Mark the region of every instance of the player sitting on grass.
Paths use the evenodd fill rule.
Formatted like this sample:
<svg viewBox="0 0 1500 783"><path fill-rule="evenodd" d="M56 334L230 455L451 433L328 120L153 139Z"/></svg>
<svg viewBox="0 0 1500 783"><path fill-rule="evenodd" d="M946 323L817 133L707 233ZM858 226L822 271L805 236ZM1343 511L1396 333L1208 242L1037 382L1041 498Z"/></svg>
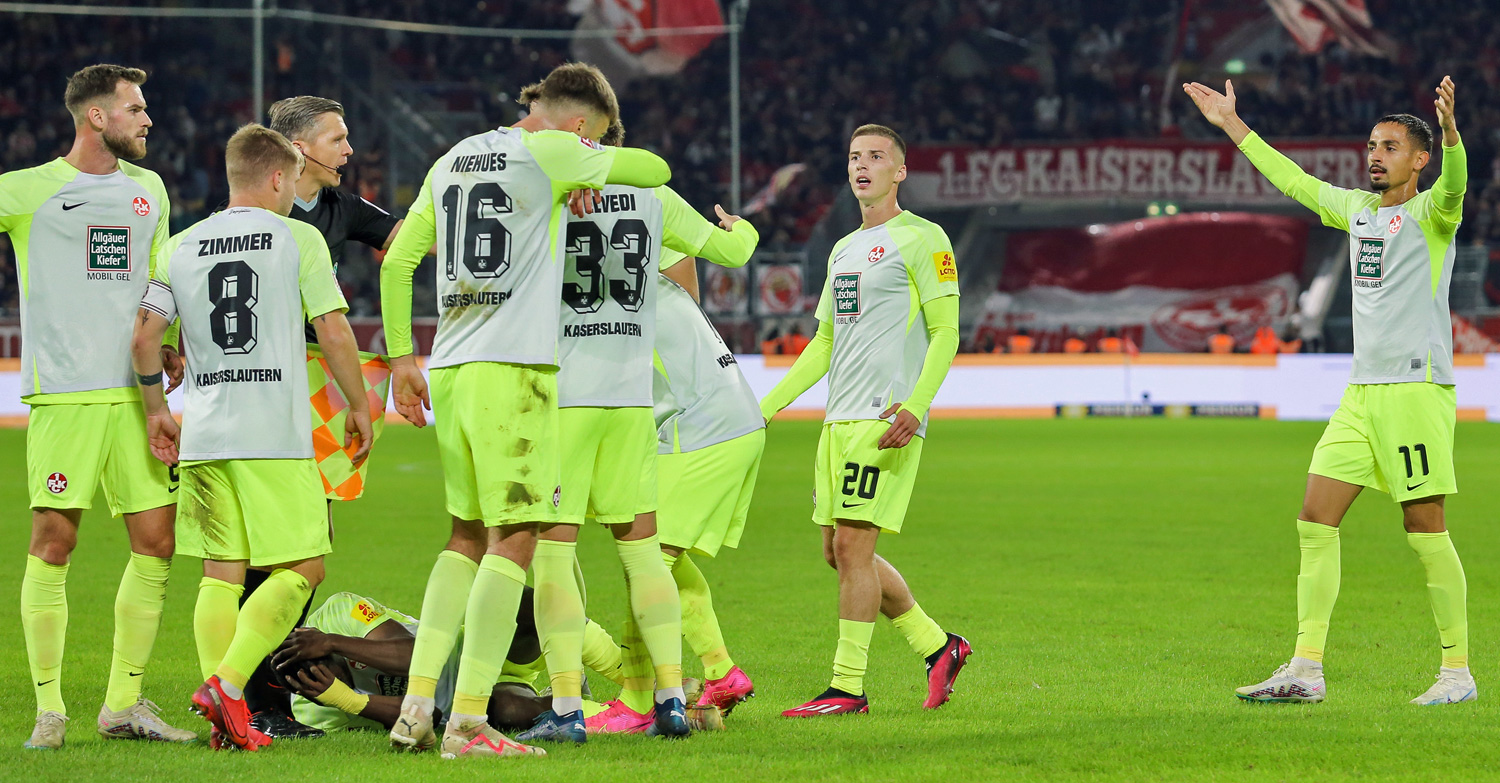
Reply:
<svg viewBox="0 0 1500 783"><path fill-rule="evenodd" d="M1338 188L1313 178L1251 131L1236 113L1235 92L1227 80L1224 95L1196 82L1183 87L1210 123L1222 129L1273 184L1319 215L1325 225L1349 232L1353 299L1354 359L1350 383L1313 454L1303 504L1297 523L1302 557L1297 590L1298 632L1293 657L1264 682L1236 689L1240 699L1265 702L1320 702L1327 696L1322 663L1328 626L1340 586L1340 522L1364 486L1385 492L1401 506L1408 543L1422 562L1441 643L1441 668L1435 684L1412 703L1427 705L1470 701L1478 695L1467 661L1466 578L1445 526L1444 497L1457 491L1453 460L1456 406L1448 293L1467 178L1466 158L1454 117L1454 83L1445 76L1434 100L1444 146L1441 173L1431 190L1418 192L1418 179L1431 157L1432 131L1426 122L1407 113L1383 116L1369 134L1367 159L1372 192Z"/></svg>
<svg viewBox="0 0 1500 783"><path fill-rule="evenodd" d="M333 595L308 617L307 626L293 630L272 660L274 668L296 694L291 705L299 722L324 730L394 727L406 689L418 620L368 598L345 592ZM538 695L537 684L545 685L547 677L533 616L531 588L526 588L516 619L517 627L507 658L489 700L487 713L490 725L507 732L528 728L549 706L549 698ZM583 665L616 683L620 684L620 648L605 630L589 620L583 637ZM450 714L461 646L456 643L438 681L435 714Z"/></svg>
<svg viewBox="0 0 1500 783"><path fill-rule="evenodd" d="M823 528L823 555L839 576L839 636L831 685L821 696L783 713L786 718L869 712L863 684L875 622L880 613L891 619L917 654L926 658L928 677L927 709L947 702L955 679L971 651L965 638L943 631L916 603L900 573L874 552L881 532L899 533L908 507L925 438L927 411L954 359L958 345L959 284L951 244L940 226L902 210L897 201L898 184L906 178L906 144L896 132L881 125L864 125L853 132L847 160L848 182L861 207L863 225L832 248L827 279L818 308L819 332L779 384L760 402L767 422L825 375L829 377L827 410L816 454L813 521Z"/></svg>

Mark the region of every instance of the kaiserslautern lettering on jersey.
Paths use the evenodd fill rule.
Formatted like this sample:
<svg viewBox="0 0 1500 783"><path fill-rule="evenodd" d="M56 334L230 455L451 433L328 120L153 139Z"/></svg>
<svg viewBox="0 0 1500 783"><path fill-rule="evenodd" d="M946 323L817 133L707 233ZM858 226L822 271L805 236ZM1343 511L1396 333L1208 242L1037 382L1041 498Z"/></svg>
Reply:
<svg viewBox="0 0 1500 783"><path fill-rule="evenodd" d="M113 394L91 395L89 400L103 402L139 399L129 354L133 323L149 278L154 251L168 241L168 197L157 174L120 160L118 171L104 176L82 173L61 157L46 164L0 175L0 229L10 234L16 257L21 296L23 401L43 403L47 394L117 389Z"/></svg>
<svg viewBox="0 0 1500 783"><path fill-rule="evenodd" d="M736 438L765 427L758 400L720 334L688 292L665 276L658 276L657 332L655 354L654 414L658 428L660 454L690 452Z"/></svg>
<svg viewBox="0 0 1500 783"><path fill-rule="evenodd" d="M184 460L313 458L303 326L314 317L348 309L334 277L326 242L314 227L260 208L234 207L207 218L169 240L140 306L170 319L181 316L186 366L185 410L179 456Z"/></svg>
<svg viewBox="0 0 1500 783"><path fill-rule="evenodd" d="M891 403L905 400L913 390L925 359L929 338L920 305L936 298L959 295L957 270L951 244L940 226L907 211L879 226L855 231L838 242L832 250L828 276L817 311L818 319L832 324L834 329L831 363L828 377L829 393L825 421L876 420ZM925 418L916 434L925 436Z"/></svg>
<svg viewBox="0 0 1500 783"><path fill-rule="evenodd" d="M437 227L437 290L439 322L429 367L439 368L477 361L556 365L565 222L563 214L564 195L574 189L603 187L616 151L600 147L573 134L557 131L528 132L517 128L500 128L461 141L434 164L410 212L431 214Z"/></svg>

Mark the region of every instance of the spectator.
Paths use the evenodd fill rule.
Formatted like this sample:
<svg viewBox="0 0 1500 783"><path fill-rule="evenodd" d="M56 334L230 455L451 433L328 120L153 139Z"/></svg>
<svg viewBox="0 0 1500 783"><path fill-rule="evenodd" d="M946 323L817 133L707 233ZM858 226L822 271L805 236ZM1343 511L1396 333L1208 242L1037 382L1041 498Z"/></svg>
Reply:
<svg viewBox="0 0 1500 783"><path fill-rule="evenodd" d="M1207 341L1207 349L1209 353L1216 354L1232 354L1235 350L1235 339L1228 333L1225 325L1221 325L1215 334L1210 336Z"/></svg>
<svg viewBox="0 0 1500 783"><path fill-rule="evenodd" d="M1279 353L1281 346L1281 342L1272 327L1268 325L1259 328L1255 334L1250 347L1250 354L1265 355Z"/></svg>
<svg viewBox="0 0 1500 783"><path fill-rule="evenodd" d="M1034 340L1029 334L1028 330L1024 328L1020 328L1012 335L1007 340L1007 349L1009 353L1016 354L1029 354L1033 352L1034 346Z"/></svg>
<svg viewBox="0 0 1500 783"><path fill-rule="evenodd" d="M777 329L773 327L761 343L761 351L763 355L778 355L783 353L783 342Z"/></svg>

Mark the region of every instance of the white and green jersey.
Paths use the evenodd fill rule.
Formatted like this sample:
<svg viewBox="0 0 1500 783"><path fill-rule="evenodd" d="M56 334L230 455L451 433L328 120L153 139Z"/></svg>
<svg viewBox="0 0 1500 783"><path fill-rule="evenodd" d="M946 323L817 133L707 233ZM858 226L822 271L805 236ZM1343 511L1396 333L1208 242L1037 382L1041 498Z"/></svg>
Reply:
<svg viewBox="0 0 1500 783"><path fill-rule="evenodd" d="M307 618L307 625L325 633L364 639L373 629L387 621L397 622L415 637L419 626L416 619L371 599L348 592L341 592L330 597ZM368 729L383 730L383 726L377 722L308 700L295 694L292 699L293 714L301 723L328 731L343 729ZM349 666L353 690L369 695L404 696L408 687L408 675L388 673L350 660ZM446 701L438 705L444 714L451 714L451 703L461 643L445 665L439 681L439 695L446 695Z"/></svg>
<svg viewBox="0 0 1500 783"><path fill-rule="evenodd" d="M423 214L436 225L438 325L429 367L438 368L480 361L556 366L563 247L566 227L563 206L568 191L603 187L616 155L616 148L604 148L567 132L500 128L462 140L433 165L408 215Z"/></svg>
<svg viewBox="0 0 1500 783"><path fill-rule="evenodd" d="M169 319L181 317L186 375L180 458L186 460L313 458L304 331L305 322L330 312L348 309L333 274L327 243L314 227L260 208L233 207L201 221L168 241L140 306Z"/></svg>
<svg viewBox="0 0 1500 783"><path fill-rule="evenodd" d="M117 171L107 175L84 174L60 158L39 166L0 175L0 230L9 233L15 251L22 325L22 400L28 404L138 401L139 395L132 369L130 345L139 304L146 289L154 254L169 239L169 201L159 175L121 160Z"/></svg>
<svg viewBox="0 0 1500 783"><path fill-rule="evenodd" d="M952 247L944 231L936 224L905 211L880 226L855 231L837 242L831 253L827 278L817 310L817 318L833 325L832 355L828 377L829 393L825 421L877 420L892 403L906 400L914 388L926 356L929 338L921 306L934 299L960 294ZM925 416L917 435L926 436Z"/></svg>
<svg viewBox="0 0 1500 783"><path fill-rule="evenodd" d="M691 452L765 428L758 400L739 368L735 358L716 329L691 295L668 277L658 277L658 323L655 352L654 414L658 430L659 454Z"/></svg>
<svg viewBox="0 0 1500 783"><path fill-rule="evenodd" d="M1350 381L1354 384L1424 382L1453 385L1452 328L1449 311L1449 286L1455 258L1454 238L1462 216L1462 198L1466 185L1466 157L1462 146L1444 147L1441 174L1434 187L1397 206L1382 207L1377 193L1338 188L1311 177L1253 133L1239 145L1259 170L1282 190L1317 213L1325 225L1348 232L1353 294L1354 361Z"/></svg>
<svg viewBox="0 0 1500 783"><path fill-rule="evenodd" d="M569 219L562 297L558 386L560 407L647 407L653 404L651 359L657 325L656 302L658 269L663 260L663 247L679 254L697 254L715 228L666 185L651 189L612 185L603 189L602 208L587 217Z"/></svg>

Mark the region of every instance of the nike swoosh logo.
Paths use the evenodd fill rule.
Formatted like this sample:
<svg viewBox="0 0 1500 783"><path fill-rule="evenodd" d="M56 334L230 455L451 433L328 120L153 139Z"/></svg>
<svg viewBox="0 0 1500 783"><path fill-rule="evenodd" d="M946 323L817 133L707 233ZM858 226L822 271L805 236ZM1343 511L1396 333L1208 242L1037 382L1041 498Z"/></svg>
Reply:
<svg viewBox="0 0 1500 783"><path fill-rule="evenodd" d="M129 672L127 676L136 677L143 676L144 672Z"/></svg>
<svg viewBox="0 0 1500 783"><path fill-rule="evenodd" d="M1407 491L1411 491L1421 487L1427 483L1427 480L1416 485L1406 487Z"/></svg>
<svg viewBox="0 0 1500 783"><path fill-rule="evenodd" d="M56 678L43 682L36 683L37 687L41 687L56 681Z"/></svg>
<svg viewBox="0 0 1500 783"><path fill-rule="evenodd" d="M62 206L63 211L69 211L78 207L80 207L90 202L81 202L79 203L70 205L65 202Z"/></svg>
<svg viewBox="0 0 1500 783"><path fill-rule="evenodd" d="M865 503L851 504L846 501L842 502L842 508L852 508L859 507L865 505Z"/></svg>
<svg viewBox="0 0 1500 783"><path fill-rule="evenodd" d="M1361 220L1356 221L1356 226L1363 226L1367 224L1367 221Z"/></svg>
<svg viewBox="0 0 1500 783"><path fill-rule="evenodd" d="M1444 645L1443 644L1442 649L1451 649L1457 645Z"/></svg>

